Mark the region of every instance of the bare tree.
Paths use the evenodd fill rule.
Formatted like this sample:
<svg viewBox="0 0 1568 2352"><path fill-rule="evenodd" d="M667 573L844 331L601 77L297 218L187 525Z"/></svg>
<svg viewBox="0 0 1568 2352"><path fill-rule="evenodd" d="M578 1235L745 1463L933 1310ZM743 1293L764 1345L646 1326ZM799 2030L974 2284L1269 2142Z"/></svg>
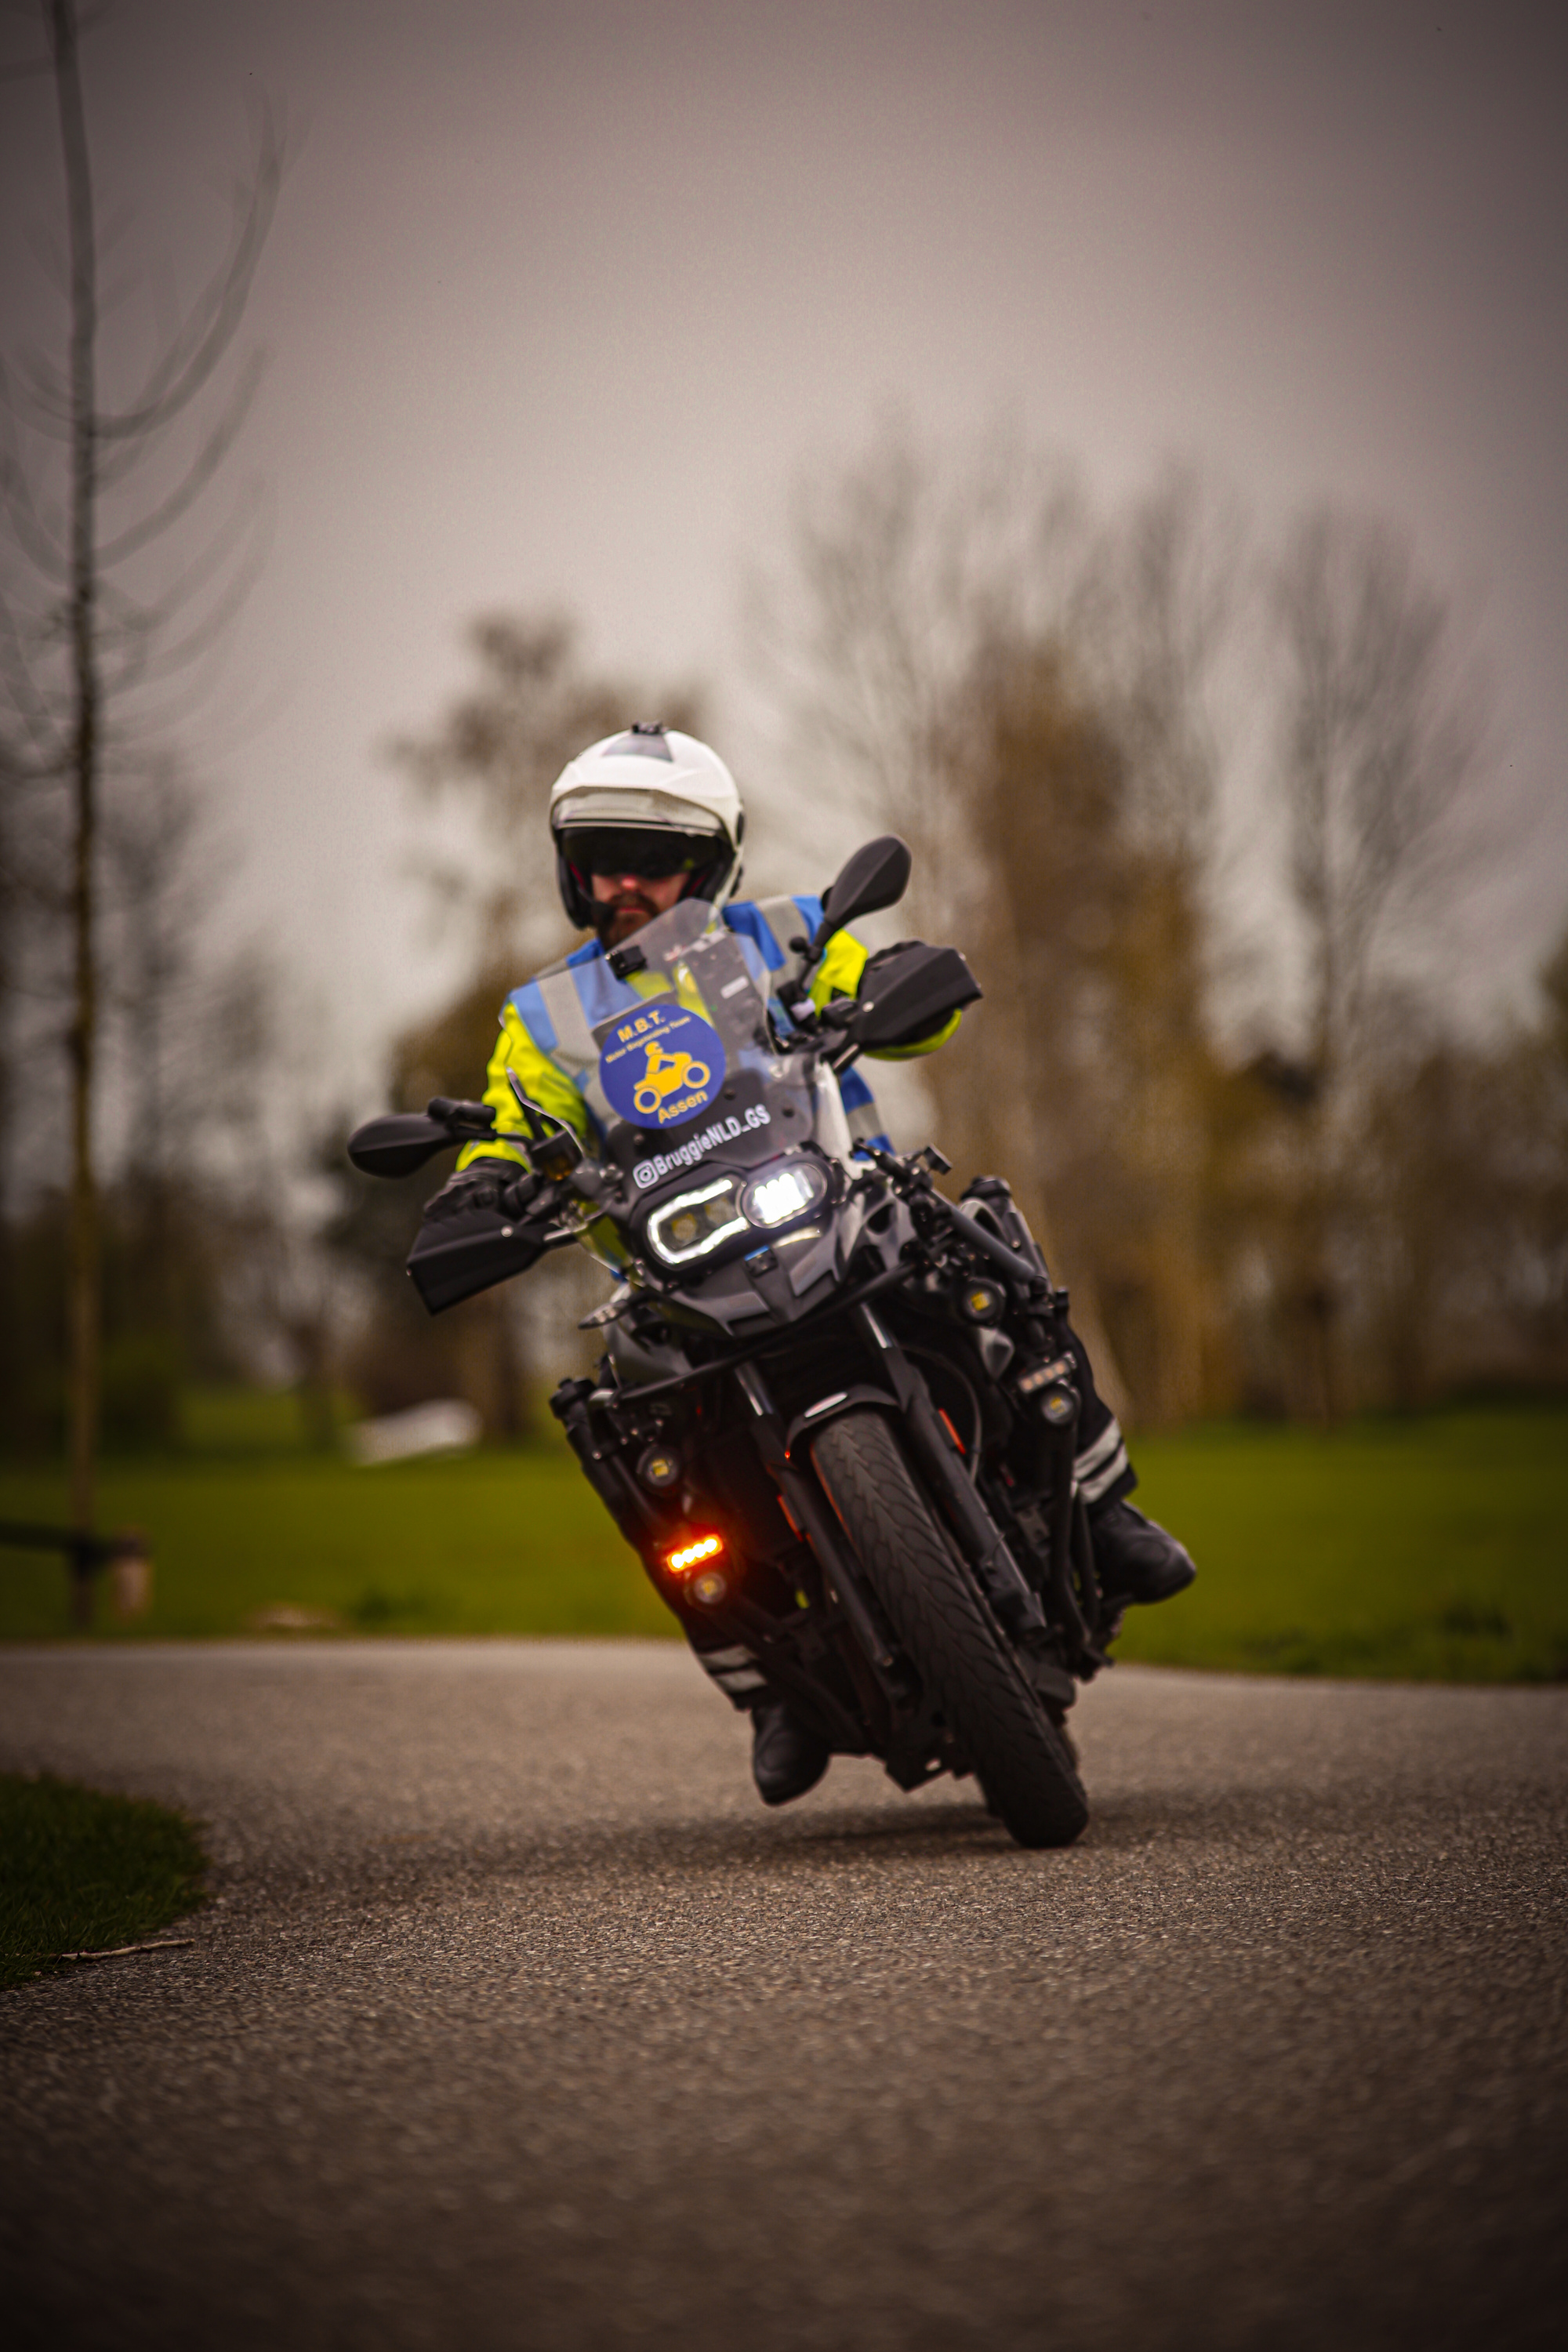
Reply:
<svg viewBox="0 0 1568 2352"><path fill-rule="evenodd" d="M471 838L463 856L448 825L420 867L448 919L467 929L468 971L455 996L394 1042L390 1076L394 1099L418 1108L435 1092L463 1096L479 1091L506 993L566 940L547 827L549 789L566 761L596 739L617 732L640 715L694 731L701 727L700 699L691 688L658 691L585 668L573 625L563 617L488 614L467 630L477 674L427 732L396 740L391 755L434 814L466 821ZM357 1179L330 1234L341 1256L357 1262L369 1285L369 1320L359 1360L360 1385L383 1407L459 1388L479 1405L491 1432L512 1439L526 1434L533 1418L528 1375L542 1322L554 1308L552 1329L570 1326L593 1300L574 1296L574 1253L539 1266L527 1283L464 1305L432 1328L401 1275L412 1186L389 1213L367 1199Z"/></svg>
<svg viewBox="0 0 1568 2352"><path fill-rule="evenodd" d="M1112 724L1129 766L1129 819L1142 843L1182 862L1195 877L1214 860L1224 752L1215 709L1216 672L1235 634L1246 562L1246 531L1240 510L1190 466L1171 465L1144 493L1095 531L1072 606L1069 635L1087 688Z"/></svg>
<svg viewBox="0 0 1568 2352"><path fill-rule="evenodd" d="M9 744L0 740L0 1417L9 1428L18 1426L17 1403L23 1368L20 1344L16 1250L12 1226L14 1161L20 1057L16 1014L25 908L16 856L18 764Z"/></svg>
<svg viewBox="0 0 1568 2352"><path fill-rule="evenodd" d="M693 730L700 724L700 699L689 688L650 698L646 687L584 670L574 625L560 615L532 616L495 613L475 619L466 633L478 674L427 733L397 739L390 755L432 809L462 811L478 835L478 856L454 857L450 845L422 858L421 874L455 919L468 926L474 962L488 971L554 937L558 925L556 892L547 835L548 791L566 761L594 740L620 730L638 714Z"/></svg>
<svg viewBox="0 0 1568 2352"><path fill-rule="evenodd" d="M209 1034L209 1009L232 996L231 973L203 938L203 917L216 893L217 864L198 792L171 756L140 762L125 792L105 808L100 912L103 971L100 1097L119 1112L120 1151L98 1142L101 1178L117 1162L124 1220L136 1235L138 1315L150 1326L166 1329L174 1324L182 1205L209 1179L210 1129L225 1110L212 1097L215 1078L228 1079L240 1048L232 1034L219 1040ZM252 1081L271 1041L246 1059L246 1076Z"/></svg>
<svg viewBox="0 0 1568 2352"><path fill-rule="evenodd" d="M1445 599L1418 577L1410 550L1390 525L1321 508L1298 522L1276 567L1273 593L1287 670L1279 777L1289 825L1289 879L1307 938L1310 1055L1324 1092L1332 1092L1354 1055L1380 961L1400 919L1410 918L1438 877L1444 820L1478 768L1488 716L1484 686Z"/></svg>
<svg viewBox="0 0 1568 2352"><path fill-rule="evenodd" d="M967 732L976 675L1009 643L1037 643L1059 628L1083 555L1086 513L1075 478L1067 466L1041 457L1010 431L999 430L956 455L925 447L898 421L884 425L863 455L837 470L818 471L796 491L784 564L749 583L751 634L762 683L784 717L795 777L811 780L804 797L818 824L827 806L848 807L862 820L898 824L916 851L915 911L929 923L957 922L984 881L964 803Z"/></svg>
<svg viewBox="0 0 1568 2352"><path fill-rule="evenodd" d="M128 398L110 404L101 397L102 262L75 0L43 0L41 8L60 135L68 247L66 354L61 363L29 356L0 381L0 492L16 575L0 602L0 682L18 793L65 788L68 805L68 871L60 898L70 938L69 1459L72 1522L85 1530L93 1520L101 1321L100 1240L94 1118L100 1027L100 848L104 783L129 740L169 717L150 708L151 693L193 667L218 639L252 577L259 542L243 519L197 549L160 589L142 589L146 565L198 505L238 434L257 389L258 363L246 364L210 417L203 400L235 343L272 217L282 166L279 139L264 121L252 176L235 194L232 240L223 264L162 345Z"/></svg>
<svg viewBox="0 0 1568 2352"><path fill-rule="evenodd" d="M964 1163L1003 1169L1063 1271L1110 1386L1121 1357L1145 1417L1173 1420L1211 1398L1219 1371L1208 1184L1218 1066L1206 1025L1207 881L1220 753L1205 698L1236 602L1240 530L1193 476L1175 471L1109 521L1092 513L1069 470L1000 433L958 454L924 450L894 431L839 474L818 475L800 498L788 571L752 600L773 690L795 705L797 768L909 837L917 856L911 919L963 943L987 989L955 1050L921 1066L946 1148Z"/></svg>
<svg viewBox="0 0 1568 2352"><path fill-rule="evenodd" d="M1479 775L1488 719L1485 688L1443 597L1418 577L1410 550L1387 523L1321 507L1297 523L1273 572L1274 604L1286 669L1278 782L1288 830L1289 879L1303 934L1307 969L1307 1101L1291 1226L1290 1307L1314 1367L1318 1412L1331 1419L1342 1406L1343 1250L1335 1241L1354 1209L1358 1115L1365 1105L1379 994L1390 977L1390 955L1444 877L1447 827L1458 797Z"/></svg>

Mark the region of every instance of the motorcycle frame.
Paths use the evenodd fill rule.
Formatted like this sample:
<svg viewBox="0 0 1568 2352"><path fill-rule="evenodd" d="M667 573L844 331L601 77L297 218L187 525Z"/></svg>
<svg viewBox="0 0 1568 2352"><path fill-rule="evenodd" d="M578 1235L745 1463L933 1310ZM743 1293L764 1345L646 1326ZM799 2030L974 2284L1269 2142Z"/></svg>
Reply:
<svg viewBox="0 0 1568 2352"><path fill-rule="evenodd" d="M575 1381L561 1414L580 1460L676 1615L749 1651L765 1681L840 1752L879 1754L897 1784L910 1790L945 1769L962 1775L969 1765L935 1721L816 1474L806 1440L834 1414L860 1408L889 1412L904 1430L910 1465L941 1528L1015 1653L1023 1652L1037 1688L1059 1717L1076 1697L1074 1674L1086 1680L1107 1661L1097 1642L1099 1611L1087 1521L1069 1474L1076 1423L1045 1432L1055 1458L1048 1561L1020 1528L1015 1532L1044 1570L1043 1591L1022 1569L996 1508L965 1465L964 1451L908 1349L872 1304L916 1277L920 1266L901 1261L805 1318L689 1371L626 1390ZM722 1376L744 1406L744 1426L797 1541L810 1551L822 1582L824 1605L774 1616L733 1584L721 1602L700 1610L658 1556L680 1528L638 1481L629 1458L646 1440L650 1406ZM767 1381L767 1361L831 1320L847 1324L886 1386L858 1383L786 1421ZM788 1548L742 1516L725 1541L737 1559L776 1565ZM859 1710L852 1714L813 1668L829 1645L847 1671ZM1017 1276L1024 1255L986 1233L991 1255ZM1043 1275L1043 1263L1015 1209L1011 1217ZM978 1218L963 1215L962 1239L984 1231ZM594 1420L607 1424L611 1444L598 1443ZM704 1517L735 1518L705 1504Z"/></svg>

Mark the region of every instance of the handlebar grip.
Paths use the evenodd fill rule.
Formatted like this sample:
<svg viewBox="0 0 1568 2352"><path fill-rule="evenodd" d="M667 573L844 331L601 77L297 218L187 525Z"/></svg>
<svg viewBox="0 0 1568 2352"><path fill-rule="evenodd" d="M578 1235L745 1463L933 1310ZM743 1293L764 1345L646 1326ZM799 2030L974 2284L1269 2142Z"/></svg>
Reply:
<svg viewBox="0 0 1568 2352"><path fill-rule="evenodd" d="M426 1115L450 1129L465 1133L489 1134L494 1131L495 1113L491 1107L484 1103L438 1097L428 1099Z"/></svg>

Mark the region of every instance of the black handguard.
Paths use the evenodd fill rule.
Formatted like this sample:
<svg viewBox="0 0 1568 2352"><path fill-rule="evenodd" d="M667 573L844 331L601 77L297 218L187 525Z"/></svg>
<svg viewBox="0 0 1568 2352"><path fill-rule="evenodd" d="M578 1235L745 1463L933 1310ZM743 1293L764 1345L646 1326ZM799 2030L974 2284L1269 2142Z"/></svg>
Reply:
<svg viewBox="0 0 1568 2352"><path fill-rule="evenodd" d="M554 1217L555 1201L539 1198L549 1190L533 1171L496 1160L480 1161L453 1175L426 1206L422 1225L407 1260L407 1272L432 1316L530 1267L542 1253L542 1235Z"/></svg>
<svg viewBox="0 0 1568 2352"><path fill-rule="evenodd" d="M878 1000L881 984L898 971L918 1002L921 979L929 980L925 993L937 999L928 1014L917 1009L912 1019L900 1029L896 1043L901 1047L921 1044L942 1033L963 1005L979 998L982 992L955 951L934 949L919 940L901 940L869 956L860 976L854 1003L866 1007ZM852 1025L854 1016L851 1011L842 1025Z"/></svg>

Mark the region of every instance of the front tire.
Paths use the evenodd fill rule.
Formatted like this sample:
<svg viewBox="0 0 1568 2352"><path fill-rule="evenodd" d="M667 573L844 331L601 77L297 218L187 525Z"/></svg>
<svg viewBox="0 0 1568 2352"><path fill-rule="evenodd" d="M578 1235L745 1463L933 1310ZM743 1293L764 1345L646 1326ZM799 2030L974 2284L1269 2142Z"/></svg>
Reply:
<svg viewBox="0 0 1568 2352"><path fill-rule="evenodd" d="M812 1452L819 1479L891 1624L948 1727L973 1765L994 1810L1016 1842L1028 1848L1066 1846L1078 1837L1089 1820L1086 1796L1063 1740L1030 1688L984 1605L937 1525L886 1416L875 1410L838 1415L814 1437Z"/></svg>

